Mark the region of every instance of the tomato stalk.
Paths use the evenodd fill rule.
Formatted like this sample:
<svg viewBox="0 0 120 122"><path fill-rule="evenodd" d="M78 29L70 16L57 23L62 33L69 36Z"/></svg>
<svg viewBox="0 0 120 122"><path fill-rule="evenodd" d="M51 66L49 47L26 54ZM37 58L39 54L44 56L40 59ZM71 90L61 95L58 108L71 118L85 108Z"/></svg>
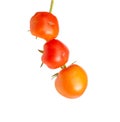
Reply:
<svg viewBox="0 0 120 122"><path fill-rule="evenodd" d="M54 0L51 0L49 12L52 13L53 6L54 2Z"/></svg>
<svg viewBox="0 0 120 122"><path fill-rule="evenodd" d="M59 73L54 73L56 74L52 75L52 79L58 76ZM67 67L65 66L67 65L64 65L60 67L62 70Z"/></svg>
<svg viewBox="0 0 120 122"><path fill-rule="evenodd" d="M61 70L62 69L66 68L66 65L62 65L64 66L61 66Z"/></svg>

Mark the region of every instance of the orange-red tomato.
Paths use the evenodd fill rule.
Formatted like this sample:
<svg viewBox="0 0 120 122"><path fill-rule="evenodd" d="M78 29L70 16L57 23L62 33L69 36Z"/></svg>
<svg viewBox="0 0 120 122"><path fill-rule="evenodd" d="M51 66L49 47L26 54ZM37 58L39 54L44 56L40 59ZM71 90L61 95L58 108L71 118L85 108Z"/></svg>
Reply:
<svg viewBox="0 0 120 122"><path fill-rule="evenodd" d="M69 66L68 67L63 69L59 72L57 77L55 81L55 86L57 91L63 96L69 98L76 98L82 95L84 92L87 86L88 82L88 78L86 73L83 68L76 64L73 64Z"/></svg>
<svg viewBox="0 0 120 122"><path fill-rule="evenodd" d="M31 17L30 22L30 30L31 34L37 37L39 37L45 39L47 41L51 40L57 37L57 36L59 32L59 26L57 18L52 13L48 12L37 12Z"/></svg>
<svg viewBox="0 0 120 122"><path fill-rule="evenodd" d="M44 48L42 57L41 58L42 62L48 66L49 68L54 69L58 68L64 65L66 65L64 64L68 61L69 55L69 50L65 44L64 44L60 41L56 39L52 39L54 40L47 41L44 45Z"/></svg>

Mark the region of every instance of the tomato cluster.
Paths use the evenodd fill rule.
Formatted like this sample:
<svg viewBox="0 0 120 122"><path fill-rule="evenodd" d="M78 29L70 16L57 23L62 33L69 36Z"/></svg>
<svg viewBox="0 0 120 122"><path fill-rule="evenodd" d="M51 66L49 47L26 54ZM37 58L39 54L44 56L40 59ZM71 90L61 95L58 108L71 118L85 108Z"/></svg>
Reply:
<svg viewBox="0 0 120 122"><path fill-rule="evenodd" d="M61 68L61 69L58 74L57 72L55 75L56 76L55 83L55 87L58 92L63 96L67 98L76 98L82 95L86 89L87 87L88 82L88 78L86 73L84 69L78 65L74 63L68 66L66 66L67 61L68 63L69 55L69 50L67 46L62 42L60 40L56 39L59 33L59 23L56 16L51 13L52 8L53 4L53 0L51 0L50 12L43 11L37 12L31 17L30 22L30 31L33 36L41 38L45 40L45 44L43 46L43 50L40 50L38 51L42 53L41 60L43 65L44 63L48 68L53 69Z"/></svg>

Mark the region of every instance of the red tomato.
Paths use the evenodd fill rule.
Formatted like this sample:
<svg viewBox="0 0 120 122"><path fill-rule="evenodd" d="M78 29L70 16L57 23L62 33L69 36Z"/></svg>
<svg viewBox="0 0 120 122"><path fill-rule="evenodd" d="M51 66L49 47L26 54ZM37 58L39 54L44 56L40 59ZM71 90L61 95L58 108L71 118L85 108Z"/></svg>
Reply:
<svg viewBox="0 0 120 122"><path fill-rule="evenodd" d="M68 61L69 55L69 51L67 47L60 41L56 39L52 39L54 40L47 41L44 46L43 53L43 54L41 58L42 62L48 66L49 68L53 69L58 68L64 65L66 65L64 64Z"/></svg>
<svg viewBox="0 0 120 122"><path fill-rule="evenodd" d="M37 12L31 17L30 22L30 30L31 34L37 37L39 37L45 39L47 41L51 40L57 37L57 36L59 32L59 26L57 18L52 13L48 12Z"/></svg>
<svg viewBox="0 0 120 122"><path fill-rule="evenodd" d="M86 73L83 68L78 65L74 64L73 64L68 67L63 69L59 72L57 77L55 81L55 86L57 91L63 96L69 98L76 98L82 95L84 92L87 86L88 82L87 74Z"/></svg>

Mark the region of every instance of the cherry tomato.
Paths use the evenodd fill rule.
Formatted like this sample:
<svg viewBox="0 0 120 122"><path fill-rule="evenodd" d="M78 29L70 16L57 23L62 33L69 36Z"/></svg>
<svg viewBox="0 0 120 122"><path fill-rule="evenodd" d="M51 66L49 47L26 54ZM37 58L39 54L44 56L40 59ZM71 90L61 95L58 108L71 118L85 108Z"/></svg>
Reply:
<svg viewBox="0 0 120 122"><path fill-rule="evenodd" d="M63 96L69 98L76 98L82 95L84 92L87 86L88 82L87 74L86 73L83 68L76 64L73 64L69 66L68 67L63 69L59 72L57 77L55 81L55 86L57 91Z"/></svg>
<svg viewBox="0 0 120 122"><path fill-rule="evenodd" d="M30 22L30 30L31 34L37 37L39 37L45 39L47 41L51 40L57 37L57 36L59 32L59 26L57 18L52 13L48 12L37 12L31 17Z"/></svg>
<svg viewBox="0 0 120 122"><path fill-rule="evenodd" d="M68 61L69 55L69 51L67 47L60 41L56 39L52 39L54 40L47 41L44 45L43 54L41 58L42 62L48 66L49 68L53 69L58 68L64 65L66 65L64 64Z"/></svg>

